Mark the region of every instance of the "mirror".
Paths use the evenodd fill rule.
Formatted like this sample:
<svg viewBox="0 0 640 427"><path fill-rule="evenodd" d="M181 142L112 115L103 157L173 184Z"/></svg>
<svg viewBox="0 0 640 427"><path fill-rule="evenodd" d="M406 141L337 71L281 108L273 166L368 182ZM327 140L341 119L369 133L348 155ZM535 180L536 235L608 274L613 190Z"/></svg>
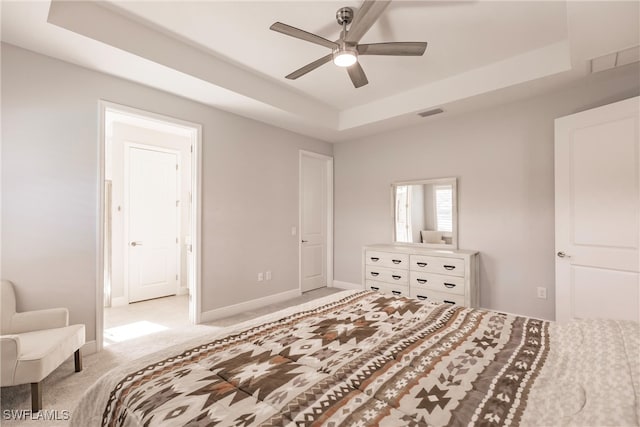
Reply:
<svg viewBox="0 0 640 427"><path fill-rule="evenodd" d="M398 182L392 184L392 201L394 225L393 234L395 243L411 243L446 249L457 249L457 183L456 178L444 178L415 181Z"/></svg>

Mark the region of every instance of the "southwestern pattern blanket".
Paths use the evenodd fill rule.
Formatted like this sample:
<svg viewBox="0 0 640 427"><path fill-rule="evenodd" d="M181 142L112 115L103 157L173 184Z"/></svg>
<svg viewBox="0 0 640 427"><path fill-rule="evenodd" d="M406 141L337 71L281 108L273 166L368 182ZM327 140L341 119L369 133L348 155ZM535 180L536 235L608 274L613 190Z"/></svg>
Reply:
<svg viewBox="0 0 640 427"><path fill-rule="evenodd" d="M100 408L102 426L174 425L197 426L313 426L380 426L515 425L542 422L542 412L527 407L529 395L550 353L550 322L445 304L438 304L369 292L351 292L335 297L316 307L287 314L161 358L121 377L109 391L106 401ZM91 419L78 418L78 426Z"/></svg>

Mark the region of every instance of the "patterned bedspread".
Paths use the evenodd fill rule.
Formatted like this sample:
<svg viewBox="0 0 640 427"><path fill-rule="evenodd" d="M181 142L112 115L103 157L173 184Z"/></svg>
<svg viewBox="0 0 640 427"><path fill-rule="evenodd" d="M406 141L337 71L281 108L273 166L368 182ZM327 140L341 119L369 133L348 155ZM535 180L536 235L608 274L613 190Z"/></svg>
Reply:
<svg viewBox="0 0 640 427"><path fill-rule="evenodd" d="M487 311L367 292L343 292L295 310L284 311L181 349L171 349L157 355L155 361L136 362L106 375L88 392L73 413L72 425L83 426L183 426L386 426L611 425L638 425L638 410L640 331L636 322L583 322L561 327L549 322Z"/></svg>

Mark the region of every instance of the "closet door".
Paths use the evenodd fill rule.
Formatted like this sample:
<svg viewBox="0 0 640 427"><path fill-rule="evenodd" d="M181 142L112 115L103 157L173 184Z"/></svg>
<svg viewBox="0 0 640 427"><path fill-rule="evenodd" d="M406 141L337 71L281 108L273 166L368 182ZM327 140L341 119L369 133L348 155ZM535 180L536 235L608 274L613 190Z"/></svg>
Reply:
<svg viewBox="0 0 640 427"><path fill-rule="evenodd" d="M640 194L638 109L639 97L627 100L557 119L555 123L555 222L556 278L556 320L564 322L574 318L605 318L639 320L640 283L639 278Z"/></svg>

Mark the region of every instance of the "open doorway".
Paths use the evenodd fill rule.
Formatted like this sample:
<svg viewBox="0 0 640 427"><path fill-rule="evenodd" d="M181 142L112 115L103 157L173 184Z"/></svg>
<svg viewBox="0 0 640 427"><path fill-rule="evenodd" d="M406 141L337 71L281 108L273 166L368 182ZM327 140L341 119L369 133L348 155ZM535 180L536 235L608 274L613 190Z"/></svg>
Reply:
<svg viewBox="0 0 640 427"><path fill-rule="evenodd" d="M97 341L99 348L163 330L177 328L199 321L199 210L199 168L200 126L190 123L109 103L103 102L101 106L103 153L103 279L98 298Z"/></svg>

